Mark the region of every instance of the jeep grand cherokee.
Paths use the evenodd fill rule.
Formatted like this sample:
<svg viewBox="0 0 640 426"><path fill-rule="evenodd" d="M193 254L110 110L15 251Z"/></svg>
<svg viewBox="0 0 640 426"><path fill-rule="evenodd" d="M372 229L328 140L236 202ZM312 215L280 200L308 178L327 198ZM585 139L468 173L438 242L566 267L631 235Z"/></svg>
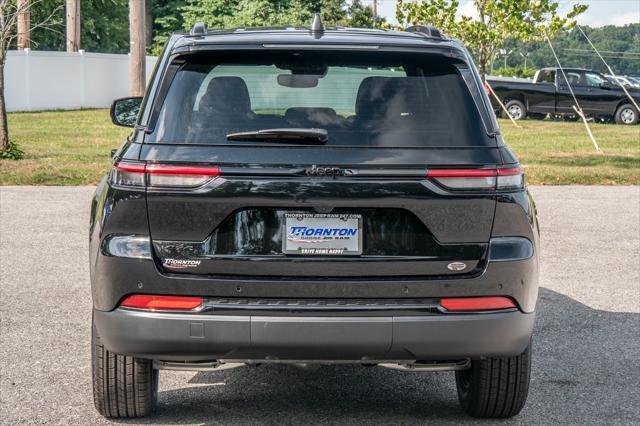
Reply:
<svg viewBox="0 0 640 426"><path fill-rule="evenodd" d="M324 28L317 23L309 29L245 29L211 32L198 23L189 35L172 35L153 72L145 98L119 99L111 108L114 122L134 129L114 155L113 167L98 186L92 203L90 246L93 317L92 350L94 397L97 410L106 417L137 417L149 414L156 405L160 369L207 370L270 363L375 365L409 372L454 371L460 403L474 417L511 417L522 409L527 395L538 272L538 231L534 205L525 187L522 167L505 145L476 68L465 46L429 27L413 27L404 32Z"/></svg>

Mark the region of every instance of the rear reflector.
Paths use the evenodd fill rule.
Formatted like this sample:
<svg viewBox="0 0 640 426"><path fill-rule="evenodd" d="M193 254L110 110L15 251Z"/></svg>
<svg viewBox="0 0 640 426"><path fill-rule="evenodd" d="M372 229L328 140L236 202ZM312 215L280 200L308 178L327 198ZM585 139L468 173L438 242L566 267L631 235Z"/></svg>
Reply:
<svg viewBox="0 0 640 426"><path fill-rule="evenodd" d="M121 302L121 307L151 310L192 310L201 306L204 300L200 297L178 296L144 295L129 295Z"/></svg>
<svg viewBox="0 0 640 426"><path fill-rule="evenodd" d="M459 190L475 190L512 189L522 187L524 182L522 169L519 167L511 168L489 169L435 169L427 171L427 177L450 189Z"/></svg>
<svg viewBox="0 0 640 426"><path fill-rule="evenodd" d="M104 254L110 256L127 258L152 259L151 250L151 242L149 236L123 235L112 235L107 236L103 241L102 249Z"/></svg>
<svg viewBox="0 0 640 426"><path fill-rule="evenodd" d="M126 162L120 162L115 165L112 177L112 182L117 185L128 187L144 187L146 183L150 188L197 188L218 177L221 173L219 167L207 166L179 165L169 164L150 164Z"/></svg>
<svg viewBox="0 0 640 426"><path fill-rule="evenodd" d="M444 298L440 300L440 305L448 311L456 312L481 311L493 310L510 309L517 307L514 301L507 297L471 297L467 298Z"/></svg>

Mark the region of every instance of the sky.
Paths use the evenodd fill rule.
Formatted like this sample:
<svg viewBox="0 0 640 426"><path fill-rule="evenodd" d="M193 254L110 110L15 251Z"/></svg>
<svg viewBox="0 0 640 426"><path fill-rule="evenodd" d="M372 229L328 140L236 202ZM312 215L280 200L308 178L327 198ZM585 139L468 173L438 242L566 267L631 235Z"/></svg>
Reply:
<svg viewBox="0 0 640 426"><path fill-rule="evenodd" d="M594 27L598 27L606 25L621 25L640 22L640 0L559 0L560 6L560 11L567 11L576 3L586 4L590 7L586 12L578 17L578 24ZM378 13L383 16L391 23L396 23L395 16L395 0L378 0ZM472 0L460 0L461 10L466 16L473 16L473 5ZM369 4L372 0L366 0L362 3Z"/></svg>

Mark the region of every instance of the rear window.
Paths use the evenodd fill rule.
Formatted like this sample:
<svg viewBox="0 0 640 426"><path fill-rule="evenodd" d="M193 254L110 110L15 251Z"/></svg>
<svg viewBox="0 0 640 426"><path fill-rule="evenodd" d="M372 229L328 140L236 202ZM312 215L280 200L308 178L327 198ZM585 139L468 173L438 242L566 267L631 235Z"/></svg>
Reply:
<svg viewBox="0 0 640 426"><path fill-rule="evenodd" d="M254 145L266 142L228 140L227 135L232 133L281 128L319 128L328 131L328 145L399 147L469 146L490 145L496 143L487 136L475 101L465 81L470 81L470 71L464 64L443 56L391 53L246 51L233 53L212 52L189 56L171 64L175 73L158 114L152 116L151 126L153 131L145 141L172 144L243 144Z"/></svg>
<svg viewBox="0 0 640 426"><path fill-rule="evenodd" d="M539 75L538 82L551 83L555 83L555 71L551 70L541 70Z"/></svg>

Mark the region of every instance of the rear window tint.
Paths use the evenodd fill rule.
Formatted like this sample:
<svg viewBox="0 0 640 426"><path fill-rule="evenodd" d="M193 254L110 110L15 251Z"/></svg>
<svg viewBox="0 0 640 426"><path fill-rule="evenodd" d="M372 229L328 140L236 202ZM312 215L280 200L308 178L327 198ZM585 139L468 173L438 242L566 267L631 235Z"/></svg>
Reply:
<svg viewBox="0 0 640 426"><path fill-rule="evenodd" d="M464 78L470 72L463 65L443 56L408 54L340 52L248 52L238 53L215 53L194 55L173 65L177 70L164 99L151 134L145 140L149 142L179 144L260 144L265 142L228 141L226 136L231 133L279 128L323 128L329 133L328 145L397 147L472 146L494 145L494 141L487 137L476 104Z"/></svg>

